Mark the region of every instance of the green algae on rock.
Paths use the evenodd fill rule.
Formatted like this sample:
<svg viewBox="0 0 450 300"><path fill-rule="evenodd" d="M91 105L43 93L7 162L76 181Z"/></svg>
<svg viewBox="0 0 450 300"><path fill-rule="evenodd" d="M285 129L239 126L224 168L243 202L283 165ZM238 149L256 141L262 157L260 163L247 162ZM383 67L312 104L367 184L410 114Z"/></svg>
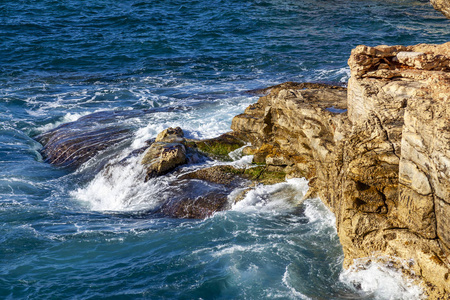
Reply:
<svg viewBox="0 0 450 300"><path fill-rule="evenodd" d="M209 139L201 140L189 140L186 144L190 147L196 148L204 154L212 158L225 161L230 161L229 153L245 145L245 143L240 139L233 135L232 131L231 133L225 133L218 137Z"/></svg>

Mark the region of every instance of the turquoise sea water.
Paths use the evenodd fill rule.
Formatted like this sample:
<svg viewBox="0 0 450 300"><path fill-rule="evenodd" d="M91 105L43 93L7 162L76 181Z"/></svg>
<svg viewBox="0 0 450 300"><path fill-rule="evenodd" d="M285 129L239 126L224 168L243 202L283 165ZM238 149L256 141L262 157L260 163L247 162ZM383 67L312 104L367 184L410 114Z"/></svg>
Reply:
<svg viewBox="0 0 450 300"><path fill-rule="evenodd" d="M169 176L146 183L134 183L135 166L116 170L117 176L107 179L96 169L96 164L109 157L96 157L76 171L51 166L43 162L39 152L42 146L33 139L38 134L91 113L106 110L133 110L160 108L158 113L137 117L129 122L135 134L126 147L134 149L166 127L181 126L190 137L203 138L216 136L229 130L232 118L258 99L244 91L288 81L347 82L349 73L346 63L351 49L358 45L441 43L450 41L450 22L423 1L393 1L211 0L207 1L141 0L110 1L106 0L21 1L3 0L0 6L0 299L416 299L421 291L386 266L371 265L360 271L342 271L343 258L331 213L315 198L295 206L307 188L306 180L294 179L275 186L261 186L229 211L219 213L205 220L179 220L142 214L160 199L182 191L170 191L165 184L174 179Z"/></svg>

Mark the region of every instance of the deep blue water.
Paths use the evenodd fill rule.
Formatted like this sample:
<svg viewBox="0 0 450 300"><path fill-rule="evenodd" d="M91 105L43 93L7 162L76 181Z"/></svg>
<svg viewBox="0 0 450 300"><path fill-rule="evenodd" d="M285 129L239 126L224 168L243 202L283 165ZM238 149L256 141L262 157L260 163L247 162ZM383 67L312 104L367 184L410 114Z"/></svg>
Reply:
<svg viewBox="0 0 450 300"><path fill-rule="evenodd" d="M378 265L362 272L345 273L341 266L343 258L332 216L317 198L295 205L306 188L306 182L299 179L272 187L262 187L230 211L219 213L206 220L180 220L154 217L139 213L171 193L164 184L172 179L168 176L156 182L133 183L135 169L117 170L118 175L108 181L96 168L96 164L110 157L97 157L76 171L51 166L43 162L39 152L42 146L33 139L38 134L93 112L108 110L133 110L161 108L160 112L135 118L130 121L135 133L126 146L132 150L168 126L182 126L190 137L212 137L229 130L232 117L258 98L242 92L287 81L346 82L349 72L346 63L351 49L358 45L441 43L450 41L450 22L432 8L427 2L415 1L338 0L334 1L280 0L139 1L75 0L50 1L2 0L0 7L0 299L348 299L412 299L417 296L416 288Z"/></svg>

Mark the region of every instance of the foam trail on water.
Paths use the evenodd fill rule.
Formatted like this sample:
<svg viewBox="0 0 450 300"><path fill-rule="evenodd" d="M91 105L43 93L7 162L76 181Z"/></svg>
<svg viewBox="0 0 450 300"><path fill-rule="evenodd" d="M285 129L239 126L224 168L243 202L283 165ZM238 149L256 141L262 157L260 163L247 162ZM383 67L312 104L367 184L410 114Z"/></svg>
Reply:
<svg viewBox="0 0 450 300"><path fill-rule="evenodd" d="M86 112L84 113L67 113L67 114L63 116L61 120L53 123L49 123L45 125L37 127L36 130L41 133L49 131L57 127L62 124L76 121L80 118L87 115L93 113L91 112Z"/></svg>
<svg viewBox="0 0 450 300"><path fill-rule="evenodd" d="M291 281L289 274L289 269L288 271L289 266L287 266L283 275L282 281L285 286L289 289L295 299L307 300L311 300L312 299L303 294L299 292L290 284L290 279Z"/></svg>

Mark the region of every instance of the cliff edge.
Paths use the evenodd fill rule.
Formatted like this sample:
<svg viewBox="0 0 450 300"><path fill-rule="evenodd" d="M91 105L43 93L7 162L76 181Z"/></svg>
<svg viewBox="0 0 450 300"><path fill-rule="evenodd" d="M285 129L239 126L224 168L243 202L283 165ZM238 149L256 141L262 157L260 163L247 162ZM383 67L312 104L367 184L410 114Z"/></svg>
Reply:
<svg viewBox="0 0 450 300"><path fill-rule="evenodd" d="M248 152L253 153L255 162L266 163L267 168L282 169L292 176L305 176L310 179L310 196L318 195L336 215L337 228L345 256L344 266L348 267L358 258L370 257L387 262L402 269L410 276L421 280L430 299L449 299L450 291L450 87L450 43L439 45L357 47L352 51L349 63L351 73L348 88L288 83L271 88L269 93L233 119L232 128L241 138L251 142L253 146Z"/></svg>

